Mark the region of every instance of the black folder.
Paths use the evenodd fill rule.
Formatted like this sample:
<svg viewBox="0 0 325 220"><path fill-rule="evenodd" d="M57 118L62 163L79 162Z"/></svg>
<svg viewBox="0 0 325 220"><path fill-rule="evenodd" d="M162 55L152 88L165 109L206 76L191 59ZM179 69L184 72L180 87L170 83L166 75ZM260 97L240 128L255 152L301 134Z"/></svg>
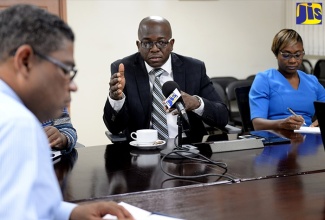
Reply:
<svg viewBox="0 0 325 220"><path fill-rule="evenodd" d="M253 137L261 139L264 145L269 145L282 144L286 144L290 143L290 139L287 138L279 135L278 134L271 131L265 130L260 130L256 131L251 131L250 133Z"/></svg>

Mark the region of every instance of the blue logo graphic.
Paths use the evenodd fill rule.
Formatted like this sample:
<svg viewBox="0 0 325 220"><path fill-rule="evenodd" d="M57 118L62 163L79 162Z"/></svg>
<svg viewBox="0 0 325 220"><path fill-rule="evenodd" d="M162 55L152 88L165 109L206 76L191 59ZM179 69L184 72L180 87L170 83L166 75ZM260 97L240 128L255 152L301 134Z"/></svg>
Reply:
<svg viewBox="0 0 325 220"><path fill-rule="evenodd" d="M296 24L311 25L318 25L322 24L322 3L308 2L310 3L297 3L296 6Z"/></svg>
<svg viewBox="0 0 325 220"><path fill-rule="evenodd" d="M167 101L166 99L166 104L167 104L169 108L171 108L173 104L177 101L178 97L177 94L173 93L168 97Z"/></svg>

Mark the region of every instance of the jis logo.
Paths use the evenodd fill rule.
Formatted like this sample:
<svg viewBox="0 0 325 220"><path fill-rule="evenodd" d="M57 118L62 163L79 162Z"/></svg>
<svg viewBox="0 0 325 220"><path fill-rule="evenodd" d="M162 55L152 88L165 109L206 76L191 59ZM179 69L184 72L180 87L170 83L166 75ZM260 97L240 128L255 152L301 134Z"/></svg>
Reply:
<svg viewBox="0 0 325 220"><path fill-rule="evenodd" d="M166 103L169 107L169 108L174 104L178 97L176 94L172 93L168 98L166 101Z"/></svg>
<svg viewBox="0 0 325 220"><path fill-rule="evenodd" d="M167 108L171 108L179 98L181 95L177 88L168 96L168 97L165 101L165 103L167 107Z"/></svg>
<svg viewBox="0 0 325 220"><path fill-rule="evenodd" d="M309 2L309 3L303 2L305 3L297 3L296 6L296 24L309 25L318 25L322 24L322 3Z"/></svg>

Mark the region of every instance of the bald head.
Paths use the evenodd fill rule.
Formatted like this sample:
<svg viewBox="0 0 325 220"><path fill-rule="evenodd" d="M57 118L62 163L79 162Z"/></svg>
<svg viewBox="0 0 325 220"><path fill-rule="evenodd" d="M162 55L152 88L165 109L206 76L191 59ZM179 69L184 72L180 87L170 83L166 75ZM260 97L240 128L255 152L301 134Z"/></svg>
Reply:
<svg viewBox="0 0 325 220"><path fill-rule="evenodd" d="M142 57L147 64L154 68L161 67L168 59L173 49L174 41L175 41L172 37L172 32L170 24L166 19L158 16L150 16L145 18L140 22L138 32L138 39L136 42L139 51Z"/></svg>
<svg viewBox="0 0 325 220"><path fill-rule="evenodd" d="M169 21L162 17L158 16L150 16L145 18L140 22L138 30L138 39L142 39L143 38L147 35L152 33L153 34L167 34L169 39L172 38L172 33L171 26L169 22Z"/></svg>

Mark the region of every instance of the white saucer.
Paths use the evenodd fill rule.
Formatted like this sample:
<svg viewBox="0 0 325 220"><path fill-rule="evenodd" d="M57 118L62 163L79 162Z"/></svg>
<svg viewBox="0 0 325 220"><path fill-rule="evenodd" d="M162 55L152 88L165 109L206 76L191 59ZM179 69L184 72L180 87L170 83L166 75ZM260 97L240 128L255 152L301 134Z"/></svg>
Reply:
<svg viewBox="0 0 325 220"><path fill-rule="evenodd" d="M132 141L129 143L130 145L140 149L156 149L156 148L161 146L167 143L165 142L167 141L162 140L158 140L156 141L161 141L161 143L157 144L153 144L139 145L138 146L137 141Z"/></svg>

